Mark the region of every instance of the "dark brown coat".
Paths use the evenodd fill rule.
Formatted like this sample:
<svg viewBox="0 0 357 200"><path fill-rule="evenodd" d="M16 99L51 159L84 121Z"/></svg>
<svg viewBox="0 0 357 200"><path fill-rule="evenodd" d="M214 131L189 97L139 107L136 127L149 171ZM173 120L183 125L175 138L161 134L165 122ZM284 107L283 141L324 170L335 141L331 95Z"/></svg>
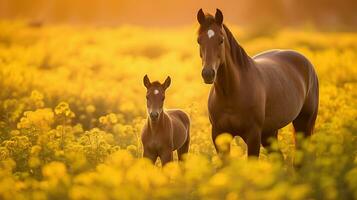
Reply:
<svg viewBox="0 0 357 200"><path fill-rule="evenodd" d="M208 104L209 116L212 127L212 137L214 144L216 137L223 133L228 133L234 136L241 136L248 146L248 155L259 156L260 143L266 148L270 145L269 138L276 138L279 129L292 122L296 132L302 132L306 136L311 135L317 115L318 109L319 93L318 78L312 65L307 58L297 52L290 50L272 50L261 53L251 58L236 41L232 33L223 23L223 14L218 8L215 16L205 15L201 9L197 15L200 26L198 37L203 68L202 75L205 83L213 84L209 96Z"/></svg>

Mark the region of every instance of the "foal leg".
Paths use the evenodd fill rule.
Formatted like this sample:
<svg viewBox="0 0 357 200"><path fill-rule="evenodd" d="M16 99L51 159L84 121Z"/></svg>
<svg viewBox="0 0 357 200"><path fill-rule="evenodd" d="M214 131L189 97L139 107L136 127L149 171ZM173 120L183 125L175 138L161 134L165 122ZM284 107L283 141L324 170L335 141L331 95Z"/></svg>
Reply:
<svg viewBox="0 0 357 200"><path fill-rule="evenodd" d="M184 144L178 149L177 148L178 158L181 162L183 160L182 158L183 154L184 154L188 153L190 141L190 138L189 131L188 131L186 140Z"/></svg>
<svg viewBox="0 0 357 200"><path fill-rule="evenodd" d="M159 156L163 166L167 164L169 162L173 161L173 152L170 150L172 149L161 152Z"/></svg>

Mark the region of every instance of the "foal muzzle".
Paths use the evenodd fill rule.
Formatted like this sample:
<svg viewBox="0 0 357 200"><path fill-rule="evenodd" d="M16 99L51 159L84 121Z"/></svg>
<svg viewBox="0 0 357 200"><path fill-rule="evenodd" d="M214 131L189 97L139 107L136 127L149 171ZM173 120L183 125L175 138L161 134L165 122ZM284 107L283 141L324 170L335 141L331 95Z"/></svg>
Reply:
<svg viewBox="0 0 357 200"><path fill-rule="evenodd" d="M150 113L150 118L153 120L157 120L159 116L159 113L155 111L154 111Z"/></svg>

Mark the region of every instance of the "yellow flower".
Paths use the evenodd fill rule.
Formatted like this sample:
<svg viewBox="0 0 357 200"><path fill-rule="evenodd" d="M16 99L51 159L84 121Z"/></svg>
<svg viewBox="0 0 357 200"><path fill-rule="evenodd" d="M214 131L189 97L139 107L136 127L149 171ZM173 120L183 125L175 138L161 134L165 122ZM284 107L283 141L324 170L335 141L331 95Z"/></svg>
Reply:
<svg viewBox="0 0 357 200"><path fill-rule="evenodd" d="M58 115L64 115L66 117L71 118L75 117L75 115L71 110L68 103L64 102L60 102L56 107L55 110L55 114Z"/></svg>
<svg viewBox="0 0 357 200"><path fill-rule="evenodd" d="M222 187L226 185L229 181L229 180L226 174L222 173L217 173L209 180L211 181L209 181L212 186L217 187Z"/></svg>
<svg viewBox="0 0 357 200"><path fill-rule="evenodd" d="M171 180L175 180L181 178L182 172L180 166L177 164L179 163L171 162L169 163L163 167L163 173Z"/></svg>
<svg viewBox="0 0 357 200"><path fill-rule="evenodd" d="M42 170L42 173L44 177L52 179L59 179L63 177L67 176L67 172L66 167L63 163L55 161L44 166Z"/></svg>
<svg viewBox="0 0 357 200"><path fill-rule="evenodd" d="M216 139L216 143L219 150L224 152L228 150L230 148L231 142L233 138L231 134L226 133L219 135Z"/></svg>
<svg viewBox="0 0 357 200"><path fill-rule="evenodd" d="M31 154L34 155L38 155L41 150L41 146L37 145L35 145L31 147Z"/></svg>
<svg viewBox="0 0 357 200"><path fill-rule="evenodd" d="M54 122L54 115L51 109L47 108L43 108L45 109L38 109L34 111L28 111L24 113L24 117L22 117L20 121L17 125L17 128L22 129L36 128L37 129L47 131L51 128L51 126Z"/></svg>
<svg viewBox="0 0 357 200"><path fill-rule="evenodd" d="M96 109L94 105L88 105L86 108L86 112L89 113L94 113Z"/></svg>
<svg viewBox="0 0 357 200"><path fill-rule="evenodd" d="M44 98L43 94L36 90L33 90L31 93L30 99L34 102L36 108L40 108L44 106L43 98Z"/></svg>
<svg viewBox="0 0 357 200"><path fill-rule="evenodd" d="M41 162L39 158L37 157L30 157L29 161L28 161L30 169L31 168L35 168L39 166L40 166Z"/></svg>

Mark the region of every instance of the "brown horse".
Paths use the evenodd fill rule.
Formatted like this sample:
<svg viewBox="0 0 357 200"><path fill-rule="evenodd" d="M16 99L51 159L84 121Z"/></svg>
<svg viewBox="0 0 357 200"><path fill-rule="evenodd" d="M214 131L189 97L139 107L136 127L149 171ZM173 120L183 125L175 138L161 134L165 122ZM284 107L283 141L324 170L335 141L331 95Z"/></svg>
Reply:
<svg viewBox="0 0 357 200"><path fill-rule="evenodd" d="M222 133L228 133L234 136L241 136L248 146L248 156L259 156L260 144L266 147L270 146L270 138L277 138L278 129L283 127L292 122L296 132L301 132L306 136L311 136L318 110L319 89L317 76L311 63L303 55L291 50L272 50L261 53L253 57L249 57L242 47L238 44L230 30L223 23L223 13L217 8L214 18L211 14L205 14L201 8L196 16L200 26L198 33L198 40L203 67L202 76L206 84L212 84L208 102L209 118L212 125L212 138L218 153L218 150L214 139Z"/></svg>
<svg viewBox="0 0 357 200"><path fill-rule="evenodd" d="M157 81L151 83L147 75L145 75L143 82L147 90L146 96L147 102L148 119L142 131L142 141L144 149L143 156L150 159L154 164L159 156L163 165L173 160L173 151L177 150L179 160L182 160L182 155L188 152L190 139L189 133L190 125L190 121L188 115L182 110L175 109L164 111L163 107L166 89L170 86L171 80L169 76L162 85Z"/></svg>

